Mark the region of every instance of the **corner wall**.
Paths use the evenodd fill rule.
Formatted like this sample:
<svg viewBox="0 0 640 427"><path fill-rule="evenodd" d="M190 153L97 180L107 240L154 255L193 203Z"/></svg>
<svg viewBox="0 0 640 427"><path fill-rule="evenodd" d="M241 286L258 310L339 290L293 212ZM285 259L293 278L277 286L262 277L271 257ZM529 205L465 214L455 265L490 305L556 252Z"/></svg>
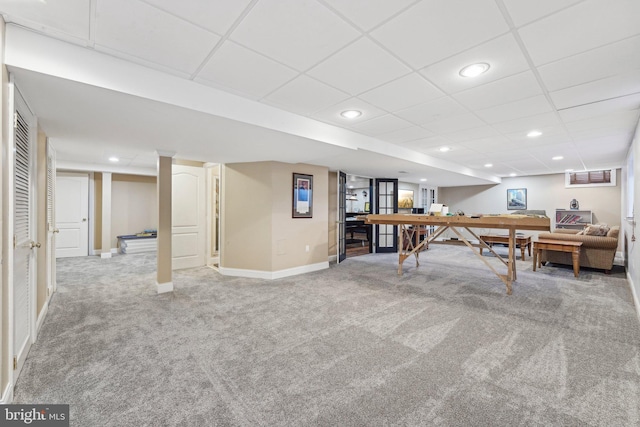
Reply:
<svg viewBox="0 0 640 427"><path fill-rule="evenodd" d="M223 274L246 275L258 277L274 277L271 273L288 275L285 271L303 271L306 267L327 264L328 242L328 168L303 164L291 164L275 162L224 164L222 171L222 241L220 270ZM313 175L313 218L292 218L293 172Z"/></svg>
<svg viewBox="0 0 640 427"><path fill-rule="evenodd" d="M640 249L637 248L640 243L640 135L640 120L636 128L634 138L627 157L633 156L633 174L634 178L633 201L633 209L635 225L630 221L626 221L627 213L627 208L631 202L626 196L627 190L626 182L628 171L624 174L625 183L624 187L624 201L621 208L622 212L621 216L622 226L621 240L626 240L627 245L626 249L627 261L627 274L635 302L637 312L640 321ZM635 236L635 242L631 241L633 236Z"/></svg>

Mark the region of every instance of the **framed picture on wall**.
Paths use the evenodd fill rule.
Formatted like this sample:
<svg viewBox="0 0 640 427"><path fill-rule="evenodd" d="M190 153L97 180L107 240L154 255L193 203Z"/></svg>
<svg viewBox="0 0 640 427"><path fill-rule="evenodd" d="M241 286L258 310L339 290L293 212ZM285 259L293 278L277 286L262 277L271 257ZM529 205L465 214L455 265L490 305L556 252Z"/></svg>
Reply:
<svg viewBox="0 0 640 427"><path fill-rule="evenodd" d="M293 218L312 218L313 208L313 176L304 174L293 173L293 192L292 215Z"/></svg>
<svg viewBox="0 0 640 427"><path fill-rule="evenodd" d="M398 208L403 209L410 209L414 207L414 192L411 190L398 190Z"/></svg>
<svg viewBox="0 0 640 427"><path fill-rule="evenodd" d="M507 210L522 210L527 209L527 188L521 188L519 189L507 189Z"/></svg>

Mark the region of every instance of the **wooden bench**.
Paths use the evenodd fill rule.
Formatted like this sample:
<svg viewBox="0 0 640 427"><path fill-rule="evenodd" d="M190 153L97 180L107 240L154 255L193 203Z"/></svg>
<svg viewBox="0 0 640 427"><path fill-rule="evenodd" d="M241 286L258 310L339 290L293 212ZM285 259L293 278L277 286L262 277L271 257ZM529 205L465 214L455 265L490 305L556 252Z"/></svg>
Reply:
<svg viewBox="0 0 640 427"><path fill-rule="evenodd" d="M571 253L573 266L574 276L578 278L580 266L579 262L580 250L583 243L584 242L543 239L534 242L533 265L533 271L536 271L536 267L541 267L541 254L542 250L566 252Z"/></svg>
<svg viewBox="0 0 640 427"><path fill-rule="evenodd" d="M525 248L527 248L529 256L531 256L531 245L532 243L530 235L522 236L518 236L517 233L515 238L516 242L516 248L520 248L521 252L521 259L525 261ZM490 246L494 244L509 244L509 235L481 235L480 239ZM480 254L482 255L483 248L480 246Z"/></svg>

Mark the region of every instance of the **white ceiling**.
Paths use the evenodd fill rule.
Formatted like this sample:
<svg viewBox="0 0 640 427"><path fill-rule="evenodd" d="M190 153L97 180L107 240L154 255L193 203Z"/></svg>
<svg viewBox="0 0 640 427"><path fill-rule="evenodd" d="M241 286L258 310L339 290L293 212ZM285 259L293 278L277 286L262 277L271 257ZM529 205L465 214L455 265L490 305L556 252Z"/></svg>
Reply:
<svg viewBox="0 0 640 427"><path fill-rule="evenodd" d="M202 94L213 88L268 107L260 125L236 111L233 120L206 111L205 100L194 97L194 108L142 96L133 90L108 90L79 79L30 66L7 53L7 65L63 161L102 164L110 154L120 156L124 166L147 167L155 162L154 149L176 151L176 157L215 162L272 160L318 164L360 175L394 177L413 183L427 177L432 185L464 185L495 182L495 177L555 173L571 168L576 170L618 167L623 164L640 112L640 2L636 0L418 0L135 0L0 0L0 9L6 22L73 44L75 48L125 60L191 84ZM458 73L463 66L478 62L490 63L490 70L477 78L462 78ZM326 140L356 133L361 138L356 150ZM348 121L339 115L346 109L362 110L362 117ZM284 121L295 122L296 132L283 131ZM544 133L536 139L528 138L526 133L534 128ZM270 119L270 110L289 113ZM443 145L452 149L444 154L438 150ZM12 38L7 36L7 49L10 53Z"/></svg>

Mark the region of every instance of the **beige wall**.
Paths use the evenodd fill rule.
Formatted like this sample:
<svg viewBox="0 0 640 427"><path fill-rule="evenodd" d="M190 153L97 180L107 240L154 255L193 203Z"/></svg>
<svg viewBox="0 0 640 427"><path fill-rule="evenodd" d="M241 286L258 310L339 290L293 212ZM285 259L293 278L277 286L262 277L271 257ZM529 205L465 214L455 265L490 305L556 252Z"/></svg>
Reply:
<svg viewBox="0 0 640 427"><path fill-rule="evenodd" d="M545 210L553 223L556 208L569 209L569 204L572 199L577 199L581 209L593 210L593 221L610 225L620 225L621 201L620 170L617 170L616 187L565 188L565 174L554 174L524 177L504 178L502 184L459 187L439 187L438 192L438 202L446 204L451 212L461 210L467 214L479 213L488 214L509 213L506 204L506 197L507 189L518 188L527 188L527 208L534 210Z"/></svg>
<svg viewBox="0 0 640 427"><path fill-rule="evenodd" d="M257 162L252 163L227 164L222 169L222 230L221 267L271 272L323 262L327 262L328 246L328 168L299 164L289 164L277 162ZM292 218L292 177L294 172L313 175L313 218Z"/></svg>
<svg viewBox="0 0 640 427"><path fill-rule="evenodd" d="M117 235L133 234L148 229L157 229L158 211L156 177L118 174L113 174L112 179L111 237L111 248L117 247Z"/></svg>
<svg viewBox="0 0 640 427"><path fill-rule="evenodd" d="M338 201L338 172L329 172L328 175L328 256L337 256L337 235Z"/></svg>

